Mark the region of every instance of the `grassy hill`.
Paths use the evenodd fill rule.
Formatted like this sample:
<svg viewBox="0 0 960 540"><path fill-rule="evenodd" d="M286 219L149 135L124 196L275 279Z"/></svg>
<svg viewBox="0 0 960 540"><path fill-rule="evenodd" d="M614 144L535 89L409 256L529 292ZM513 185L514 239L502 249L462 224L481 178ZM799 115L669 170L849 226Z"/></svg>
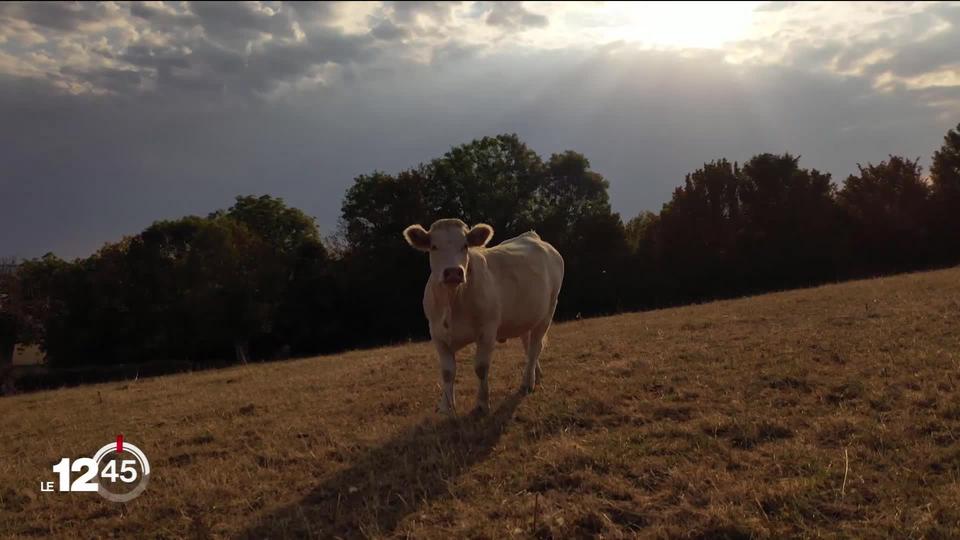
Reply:
<svg viewBox="0 0 960 540"><path fill-rule="evenodd" d="M293 361L0 398L0 537L301 537L410 536L436 538L479 537L780 537L785 535L859 537L960 537L960 269L862 281L682 308L572 322L555 326L543 358L544 384L532 396L517 396L523 364L517 342L499 345L491 371L491 417L440 419L432 412L439 396L437 363L429 345L423 343ZM105 501L93 493L40 493L39 481L55 479L50 467L63 457L89 456L120 433L147 453L154 471L147 492L127 505ZM476 384L468 354L460 354L457 395L461 416L472 407Z"/></svg>

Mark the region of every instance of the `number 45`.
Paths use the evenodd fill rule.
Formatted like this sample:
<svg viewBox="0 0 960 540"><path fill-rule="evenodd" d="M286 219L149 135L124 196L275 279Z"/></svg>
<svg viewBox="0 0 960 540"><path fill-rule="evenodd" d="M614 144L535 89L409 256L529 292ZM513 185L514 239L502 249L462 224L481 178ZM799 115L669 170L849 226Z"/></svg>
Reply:
<svg viewBox="0 0 960 540"><path fill-rule="evenodd" d="M59 488L61 492L67 491L94 492L98 491L98 484L91 481L97 474L97 463L91 458L79 458L71 463L69 458L63 458L60 462L53 466L52 471L59 474ZM136 460L122 460L120 473L116 473L116 461L109 461L102 472L100 476L108 479L112 482L116 482L118 478L125 483L136 481L138 474L134 467ZM71 484L70 479L70 471L77 472L82 470L86 471Z"/></svg>
<svg viewBox="0 0 960 540"><path fill-rule="evenodd" d="M116 471L116 461L109 461L104 468L100 475L102 478L107 478L112 482L116 482L118 478L125 483L129 483L134 482L137 478L138 474L134 466L137 462L134 460L121 460L121 469L119 475Z"/></svg>

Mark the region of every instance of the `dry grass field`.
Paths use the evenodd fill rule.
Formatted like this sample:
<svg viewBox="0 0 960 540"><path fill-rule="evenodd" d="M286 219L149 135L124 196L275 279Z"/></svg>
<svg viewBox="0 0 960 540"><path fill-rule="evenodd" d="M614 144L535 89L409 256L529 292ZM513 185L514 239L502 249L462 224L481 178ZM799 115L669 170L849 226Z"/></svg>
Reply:
<svg viewBox="0 0 960 540"><path fill-rule="evenodd" d="M432 412L439 396L437 366L430 346L423 343L315 358L0 398L0 537L247 538L415 537L420 538L602 538L960 537L960 270L954 269L841 284L681 308L566 323L555 326L543 358L544 384L531 396L518 396L522 365L518 343L500 344L491 371L491 416L480 419L467 417L477 387L467 354L460 354L457 394L460 417L442 420ZM50 467L62 457L89 456L120 433L146 452L154 470L148 490L129 504L111 503L91 493L40 493L39 481L55 479Z"/></svg>

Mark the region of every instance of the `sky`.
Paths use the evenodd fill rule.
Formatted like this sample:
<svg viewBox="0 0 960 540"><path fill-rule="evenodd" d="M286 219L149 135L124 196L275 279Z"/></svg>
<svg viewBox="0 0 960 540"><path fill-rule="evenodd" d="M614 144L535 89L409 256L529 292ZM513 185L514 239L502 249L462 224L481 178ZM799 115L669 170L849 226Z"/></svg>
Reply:
<svg viewBox="0 0 960 540"><path fill-rule="evenodd" d="M626 220L645 210L658 211L687 174L711 159L745 160L763 151L800 154L802 166L832 173L837 183L863 165L897 153L927 163L948 129L960 124L960 3L670 2L537 2L205 3L183 2L0 3L0 257L35 257L51 251L64 258L83 257L156 221L227 208L238 194L272 194L315 217L323 234L336 230L342 196L357 175L378 171L396 172L440 156L452 147L490 134L515 133L543 157L569 149L585 153L593 168L609 180L612 206Z"/></svg>

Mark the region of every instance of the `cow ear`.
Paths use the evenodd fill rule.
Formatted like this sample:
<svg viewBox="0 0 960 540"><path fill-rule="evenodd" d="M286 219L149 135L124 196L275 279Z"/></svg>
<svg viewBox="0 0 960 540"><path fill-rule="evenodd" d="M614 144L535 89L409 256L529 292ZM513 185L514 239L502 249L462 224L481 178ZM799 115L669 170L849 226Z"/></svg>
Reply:
<svg viewBox="0 0 960 540"><path fill-rule="evenodd" d="M431 244L430 233L424 229L421 225L417 224L408 227L403 231L403 235L409 245L418 250L423 251L429 251Z"/></svg>
<svg viewBox="0 0 960 540"><path fill-rule="evenodd" d="M494 232L493 228L489 225L481 223L473 226L467 234L467 242L470 247L481 247L486 245L490 241L493 236Z"/></svg>

